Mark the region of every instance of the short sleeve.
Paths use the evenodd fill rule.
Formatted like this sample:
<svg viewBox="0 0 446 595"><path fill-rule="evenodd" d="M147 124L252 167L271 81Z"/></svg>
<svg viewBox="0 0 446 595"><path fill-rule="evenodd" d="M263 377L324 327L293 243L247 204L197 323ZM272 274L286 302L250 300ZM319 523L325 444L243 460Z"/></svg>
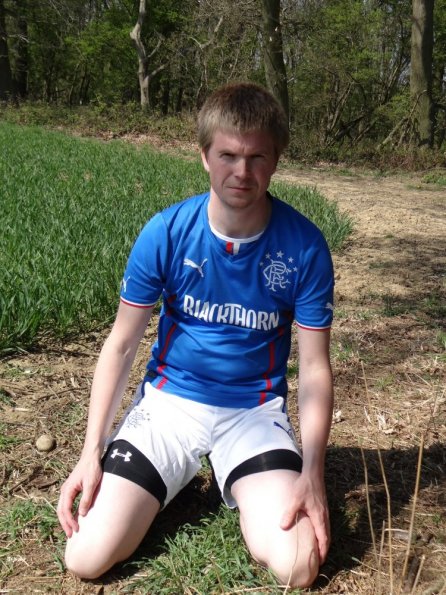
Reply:
<svg viewBox="0 0 446 595"><path fill-rule="evenodd" d="M320 330L330 328L333 319L334 283L334 275L331 255L325 240L321 233L317 240L309 246L305 252L301 268L301 272L295 306L295 318L299 326L309 329Z"/></svg>
<svg viewBox="0 0 446 595"><path fill-rule="evenodd" d="M154 305L158 300L162 292L166 276L167 256L169 249L169 241L167 229L162 215L158 213L144 226L131 251L121 285L120 297L123 302L136 307L149 307Z"/></svg>

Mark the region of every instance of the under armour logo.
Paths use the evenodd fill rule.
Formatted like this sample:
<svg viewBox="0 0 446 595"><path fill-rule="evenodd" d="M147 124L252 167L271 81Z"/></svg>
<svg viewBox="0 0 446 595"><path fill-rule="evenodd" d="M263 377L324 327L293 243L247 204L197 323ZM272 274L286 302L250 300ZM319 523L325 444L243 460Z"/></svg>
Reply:
<svg viewBox="0 0 446 595"><path fill-rule="evenodd" d="M116 448L111 455L111 458L115 458L118 456L122 458L124 458L124 462L129 462L131 458L132 454L132 453L128 451L124 454L120 453L118 449L119 448Z"/></svg>
<svg viewBox="0 0 446 595"><path fill-rule="evenodd" d="M208 259L206 257L203 261L200 266L191 260L187 258L185 259L184 260L184 265L189 266L198 271L201 277L204 277L203 268L204 264L206 263Z"/></svg>

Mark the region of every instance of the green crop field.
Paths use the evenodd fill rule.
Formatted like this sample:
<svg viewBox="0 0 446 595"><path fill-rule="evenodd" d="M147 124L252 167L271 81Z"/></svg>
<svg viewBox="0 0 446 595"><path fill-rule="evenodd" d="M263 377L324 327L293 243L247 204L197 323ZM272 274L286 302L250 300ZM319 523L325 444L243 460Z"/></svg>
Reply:
<svg viewBox="0 0 446 595"><path fill-rule="evenodd" d="M149 217L162 208L185 197L208 190L208 180L199 160L188 160L115 141L107 143L68 136L62 133L4 123L0 123L0 195L1 217L0 252L0 352L28 348L44 336L64 336L104 326L111 320L116 309L119 286L128 253L137 234ZM350 231L350 221L338 212L336 205L329 203L315 190L275 184L272 191L294 205L319 226L333 249L338 248Z"/></svg>

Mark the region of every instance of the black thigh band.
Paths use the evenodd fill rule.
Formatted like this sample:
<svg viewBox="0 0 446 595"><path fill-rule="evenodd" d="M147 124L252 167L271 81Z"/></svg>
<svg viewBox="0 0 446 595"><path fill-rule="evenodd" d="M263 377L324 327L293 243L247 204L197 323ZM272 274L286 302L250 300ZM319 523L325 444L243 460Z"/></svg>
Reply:
<svg viewBox="0 0 446 595"><path fill-rule="evenodd" d="M118 440L111 443L103 457L102 462L103 471L109 473L125 478L139 485L153 495L160 502L161 508L167 496L167 488L159 473L147 457L126 440Z"/></svg>
<svg viewBox="0 0 446 595"><path fill-rule="evenodd" d="M302 470L302 460L300 456L293 451L286 449L278 449L262 453L251 458L236 467L228 476L225 486L230 490L235 481L245 476L255 473L272 470L283 469L292 470L300 473Z"/></svg>

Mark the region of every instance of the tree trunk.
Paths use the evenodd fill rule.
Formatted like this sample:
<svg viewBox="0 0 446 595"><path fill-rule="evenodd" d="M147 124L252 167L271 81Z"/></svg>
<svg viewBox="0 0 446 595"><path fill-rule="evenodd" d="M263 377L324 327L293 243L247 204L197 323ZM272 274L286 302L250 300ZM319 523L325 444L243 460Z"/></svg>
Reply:
<svg viewBox="0 0 446 595"><path fill-rule="evenodd" d="M16 62L15 85L17 96L23 99L27 97L28 91L28 74L29 70L28 47L28 33L27 10L27 0L22 0L17 3L17 12L18 42L16 46L17 56Z"/></svg>
<svg viewBox="0 0 446 595"><path fill-rule="evenodd" d="M146 13L146 0L140 0L138 16L137 22L130 34L136 48L138 56L138 76L140 92L140 104L143 109L148 109L149 105L149 87L148 64L147 54L143 43L141 39L141 32Z"/></svg>
<svg viewBox="0 0 446 595"><path fill-rule="evenodd" d="M410 88L412 102L416 104L415 117L415 132L419 147L433 148L434 112L432 94L432 67L433 45L433 16L434 0L413 0L412 5L411 61Z"/></svg>
<svg viewBox="0 0 446 595"><path fill-rule="evenodd" d="M289 101L287 79L283 53L283 48L280 18L280 0L262 0L263 28L263 49L265 73L267 84L269 89L282 106L287 116L289 116Z"/></svg>
<svg viewBox="0 0 446 595"><path fill-rule="evenodd" d="M0 100L8 100L14 97L14 88L9 58L5 20L4 0L0 0Z"/></svg>

